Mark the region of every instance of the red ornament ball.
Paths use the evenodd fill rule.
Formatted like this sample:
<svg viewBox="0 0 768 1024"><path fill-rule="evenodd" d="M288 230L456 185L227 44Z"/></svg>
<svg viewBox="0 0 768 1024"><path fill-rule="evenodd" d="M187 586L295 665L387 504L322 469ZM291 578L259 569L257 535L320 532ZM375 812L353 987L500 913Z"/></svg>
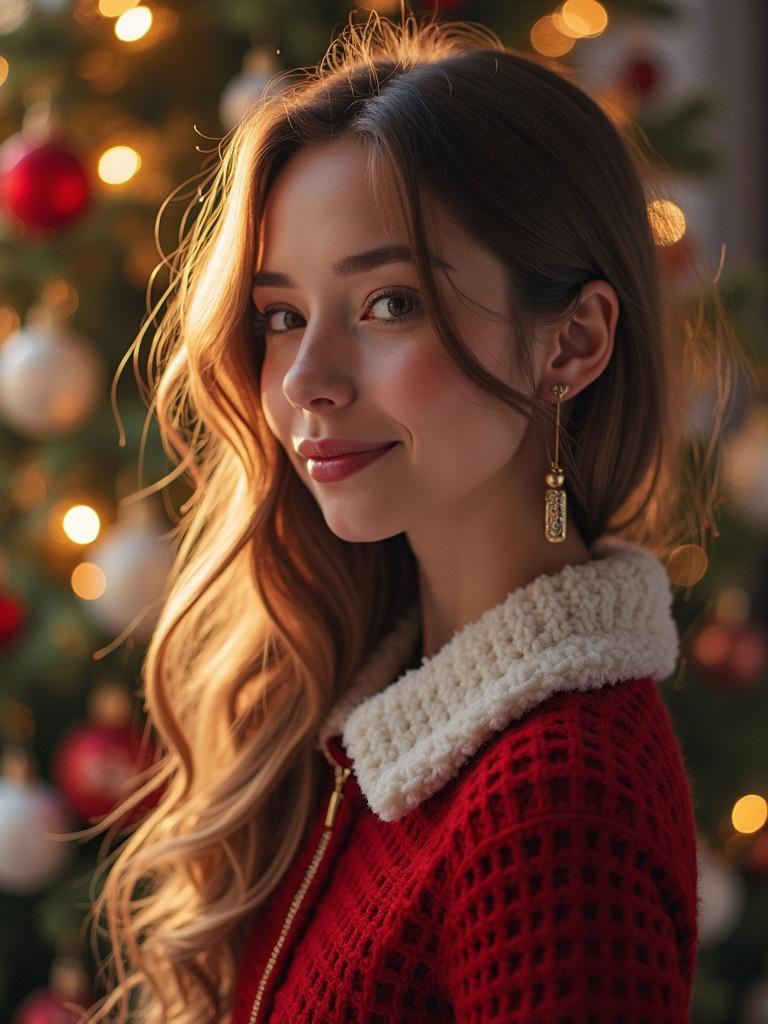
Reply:
<svg viewBox="0 0 768 1024"><path fill-rule="evenodd" d="M643 96L647 96L658 89L660 82L660 71L658 65L647 57L643 56L638 56L631 59L623 72L622 79L625 86L631 91Z"/></svg>
<svg viewBox="0 0 768 1024"><path fill-rule="evenodd" d="M108 813L138 787L136 777L154 763L155 752L150 743L143 744L142 731L132 726L110 726L87 723L73 727L61 738L53 756L51 767L52 775L57 786L83 821L101 817ZM160 795L156 792L133 811L126 823L131 823L141 812L157 802Z"/></svg>
<svg viewBox="0 0 768 1024"><path fill-rule="evenodd" d="M90 201L90 184L84 168L77 156L62 142L52 140L41 144L16 134L0 146L0 195L4 207L13 214L25 225L34 229L51 229L65 224L83 214Z"/></svg>
<svg viewBox="0 0 768 1024"><path fill-rule="evenodd" d="M47 988L42 988L34 991L24 999L18 1008L12 1020L12 1024L77 1024L82 1017L84 1005L79 1011L66 1005L74 1001Z"/></svg>
<svg viewBox="0 0 768 1024"><path fill-rule="evenodd" d="M7 591L0 593L0 648L9 646L17 640L26 621L27 616L26 607L19 597Z"/></svg>
<svg viewBox="0 0 768 1024"><path fill-rule="evenodd" d="M718 683L725 688L738 691L749 688L764 674L768 660L768 635L760 623L749 621L736 624L724 623L713 620L702 624L691 639L688 653L692 666L703 675Z"/></svg>

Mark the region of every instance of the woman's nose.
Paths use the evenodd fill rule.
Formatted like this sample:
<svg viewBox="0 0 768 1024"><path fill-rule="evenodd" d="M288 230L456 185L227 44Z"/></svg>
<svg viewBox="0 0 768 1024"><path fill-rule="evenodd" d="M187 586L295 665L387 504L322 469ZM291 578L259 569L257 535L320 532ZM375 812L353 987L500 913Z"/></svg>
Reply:
<svg viewBox="0 0 768 1024"><path fill-rule="evenodd" d="M315 334L314 338L305 334L292 362L283 379L283 391L288 401L297 408L315 408L320 403L342 406L353 400L356 390L352 375L341 356L343 346L338 345L334 351Z"/></svg>

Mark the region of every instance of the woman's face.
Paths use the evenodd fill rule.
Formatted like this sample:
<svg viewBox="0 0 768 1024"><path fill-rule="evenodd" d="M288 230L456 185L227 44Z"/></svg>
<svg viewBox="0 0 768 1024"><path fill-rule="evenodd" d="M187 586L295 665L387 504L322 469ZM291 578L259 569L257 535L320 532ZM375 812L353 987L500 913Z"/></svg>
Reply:
<svg viewBox="0 0 768 1024"><path fill-rule="evenodd" d="M514 492L513 460L528 425L524 418L464 376L445 351L424 310L415 267L406 257L344 270L343 262L353 256L391 246L406 246L405 230L393 234L366 183L364 151L353 140L342 140L298 152L282 171L268 199L263 228L263 271L290 277L290 283L254 283L254 306L267 316L264 359L260 380L262 407L269 426L317 502L331 531L348 541L376 541L405 531L430 530L442 516L471 517L473 504L498 486ZM505 271L497 257L467 234L440 206L430 204L437 230L433 255L445 262L435 269L441 292L465 343L493 374L521 388L521 381L513 378L509 326L492 315L508 313ZM296 451L300 441L337 438L395 445L374 461L346 477L330 481L312 478L312 465ZM446 275L464 294L454 294ZM471 306L473 299L492 312Z"/></svg>

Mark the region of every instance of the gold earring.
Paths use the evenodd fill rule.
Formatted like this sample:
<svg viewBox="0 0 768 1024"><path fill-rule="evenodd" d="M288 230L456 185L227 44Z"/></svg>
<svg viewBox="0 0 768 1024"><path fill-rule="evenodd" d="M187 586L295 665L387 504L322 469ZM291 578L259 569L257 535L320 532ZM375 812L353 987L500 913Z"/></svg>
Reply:
<svg viewBox="0 0 768 1024"><path fill-rule="evenodd" d="M552 543L560 543L566 541L567 499L563 486L565 479L562 469L559 464L560 401L570 388L568 384L556 384L551 386L551 390L557 399L555 457L548 472L545 477L547 488L545 494L545 515L544 519L545 539Z"/></svg>

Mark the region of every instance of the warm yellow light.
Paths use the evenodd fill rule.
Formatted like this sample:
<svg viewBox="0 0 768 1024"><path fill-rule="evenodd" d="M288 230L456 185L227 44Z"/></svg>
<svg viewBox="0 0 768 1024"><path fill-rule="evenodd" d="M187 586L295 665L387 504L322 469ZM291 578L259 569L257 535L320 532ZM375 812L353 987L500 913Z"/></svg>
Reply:
<svg viewBox="0 0 768 1024"><path fill-rule="evenodd" d="M65 515L62 522L63 529L67 537L72 541L79 544L90 544L100 533L100 518L94 509L86 505L77 505L70 508Z"/></svg>
<svg viewBox="0 0 768 1024"><path fill-rule="evenodd" d="M571 50L574 45L574 40L565 36L558 30L552 15L545 15L537 20L532 27L529 36L532 48L537 52L545 56L556 57L562 56Z"/></svg>
<svg viewBox="0 0 768 1024"><path fill-rule="evenodd" d="M143 4L127 11L120 16L115 23L114 30L118 39L125 42L131 42L136 41L146 35L152 25L153 19L152 11Z"/></svg>
<svg viewBox="0 0 768 1024"><path fill-rule="evenodd" d="M102 596L106 589L107 583L106 575L100 567L94 563L82 562L75 567L71 575L70 581L72 589L77 596L85 600L95 600Z"/></svg>
<svg viewBox="0 0 768 1024"><path fill-rule="evenodd" d="M594 37L603 33L608 25L608 16L605 7L596 0L566 0L558 11L552 15L555 26L563 35L574 38Z"/></svg>
<svg viewBox="0 0 768 1024"><path fill-rule="evenodd" d="M694 544L684 544L678 546L668 555L665 565L671 582L679 586L692 586L700 581L708 569L708 556L701 546Z"/></svg>
<svg viewBox="0 0 768 1024"><path fill-rule="evenodd" d="M768 804L763 796L756 794L747 794L736 801L731 814L732 826L740 833L752 833L762 828L768 818Z"/></svg>
<svg viewBox="0 0 768 1024"><path fill-rule="evenodd" d="M125 183L133 177L141 166L141 158L138 152L130 146L118 145L110 148L101 155L98 162L98 174L101 180L108 184L115 185Z"/></svg>
<svg viewBox="0 0 768 1024"><path fill-rule="evenodd" d="M6 58L0 56L0 86L6 81L9 73L9 64Z"/></svg>
<svg viewBox="0 0 768 1024"><path fill-rule="evenodd" d="M685 217L681 208L671 201L667 200L653 200L648 206L648 217L654 241L657 245L666 246L673 244L680 240L685 233L686 227Z"/></svg>
<svg viewBox="0 0 768 1024"><path fill-rule="evenodd" d="M117 18L129 10L137 6L139 0L99 0L98 7L98 11L102 16L112 18Z"/></svg>

